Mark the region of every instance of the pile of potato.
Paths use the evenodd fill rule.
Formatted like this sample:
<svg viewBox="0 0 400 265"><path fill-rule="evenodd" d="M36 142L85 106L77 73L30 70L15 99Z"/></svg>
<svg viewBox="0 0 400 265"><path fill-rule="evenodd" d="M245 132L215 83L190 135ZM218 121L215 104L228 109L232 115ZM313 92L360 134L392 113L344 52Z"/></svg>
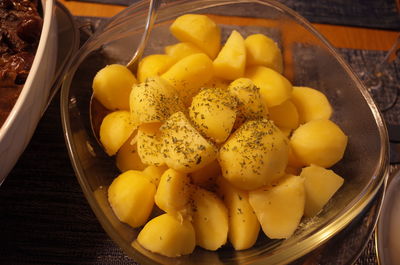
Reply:
<svg viewBox="0 0 400 265"><path fill-rule="evenodd" d="M165 54L155 54L143 58L135 76L123 65L109 65L99 71L93 81L94 97L112 112L104 118L100 130L100 140L108 156L116 155L116 165L123 173L113 181L108 190L108 200L116 216L123 222L135 228L144 226L136 239L146 249L170 257L174 257L191 253L196 245L208 250L216 250L228 242L237 250L249 249L256 241L260 228L271 239L288 238L295 232L303 216L312 217L318 213L343 183L343 179L328 168L342 159L347 143L347 137L331 119L332 107L324 94L310 87L295 87L282 75L283 67L281 51L273 40L263 34L254 34L244 38L237 30L232 32L222 48L220 28L206 15L188 14L177 18L169 30L181 42L165 47ZM156 206L165 213L149 220Z"/></svg>

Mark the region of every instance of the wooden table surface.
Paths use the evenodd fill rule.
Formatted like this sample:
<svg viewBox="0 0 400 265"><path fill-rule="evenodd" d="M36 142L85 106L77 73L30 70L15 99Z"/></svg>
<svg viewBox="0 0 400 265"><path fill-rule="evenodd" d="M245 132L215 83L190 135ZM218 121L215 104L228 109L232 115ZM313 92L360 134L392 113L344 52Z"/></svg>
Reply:
<svg viewBox="0 0 400 265"><path fill-rule="evenodd" d="M340 48L365 49L370 50L389 50L395 41L399 33L395 31L371 29L355 27L342 26L322 24L318 24L314 23L315 28L323 34L335 47ZM80 16L88 16L111 17L124 9L124 6L100 4L89 3L73 1L58 0L68 8L73 15Z"/></svg>

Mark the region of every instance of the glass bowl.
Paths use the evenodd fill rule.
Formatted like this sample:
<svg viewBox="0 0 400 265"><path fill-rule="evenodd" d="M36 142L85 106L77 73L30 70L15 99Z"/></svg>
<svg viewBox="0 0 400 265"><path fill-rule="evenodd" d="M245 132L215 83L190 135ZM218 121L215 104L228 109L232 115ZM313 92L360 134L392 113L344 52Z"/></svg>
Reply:
<svg viewBox="0 0 400 265"><path fill-rule="evenodd" d="M311 219L303 219L295 234L287 240L269 240L261 233L256 243L252 248L242 251L235 251L227 245L213 253L197 247L191 255L175 258L167 258L150 252L142 248L135 240L140 230L131 228L119 221L114 215L107 201L107 187L118 174L114 159L107 156L97 142L91 131L89 112L89 104L92 91L91 86L92 80L97 71L108 64L115 63L125 64L134 52L142 33L148 6L148 1L140 1L121 12L106 23L89 39L74 58L62 87L61 100L62 121L70 157L78 180L88 201L101 224L109 235L128 255L141 264L152 264L156 263L169 264L234 264L249 263L264 264L287 263L303 256L328 240L356 217L373 198L387 174L388 162L388 142L386 129L380 114L370 95L349 67L330 44L303 18L293 11L278 2L270 0L209 1L201 0L194 1L184 0L165 2L160 9L156 24L150 38L146 53L162 53L165 45L177 42L169 32L168 27L175 18L186 13L200 13L209 15L221 26L224 41L232 29L237 29L245 36L254 33L264 33L275 39L282 49L285 68L284 75L295 85L314 87L326 94L334 108L333 119L349 137L349 143L342 161L332 168L346 180L343 186L319 215Z"/></svg>

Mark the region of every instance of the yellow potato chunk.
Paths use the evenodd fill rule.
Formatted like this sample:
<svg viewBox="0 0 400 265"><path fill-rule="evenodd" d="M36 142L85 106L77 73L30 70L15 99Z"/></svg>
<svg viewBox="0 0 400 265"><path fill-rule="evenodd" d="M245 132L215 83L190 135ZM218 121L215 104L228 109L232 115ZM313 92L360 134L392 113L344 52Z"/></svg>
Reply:
<svg viewBox="0 0 400 265"><path fill-rule="evenodd" d="M154 218L147 223L140 232L137 238L137 242L149 251L167 256L168 257L176 257L192 253L196 245L194 229L190 221L184 219L182 220L170 214L166 213L166 214L161 215Z"/></svg>
<svg viewBox="0 0 400 265"><path fill-rule="evenodd" d="M314 164L323 167L328 168L338 162L343 157L347 144L348 138L340 128L332 121L325 119L313 120L306 123L295 130L290 140L294 155L305 165L309 165Z"/></svg>
<svg viewBox="0 0 400 265"><path fill-rule="evenodd" d="M117 152L132 134L135 128L130 119L130 115L129 111L121 110L119 111L115 111L107 115L103 120L100 127L100 140L106 152L110 156L115 155Z"/></svg>
<svg viewBox="0 0 400 265"><path fill-rule="evenodd" d="M253 190L265 185L277 179L283 175L288 162L288 141L279 129L270 121L265 118L260 120L253 120L245 122L225 143L220 150L218 159L220 163L223 176L233 185L238 188L246 190Z"/></svg>
<svg viewBox="0 0 400 265"><path fill-rule="evenodd" d="M224 89L228 88L229 84L229 81L226 80L215 76L213 76L210 80L203 85L204 88L215 88Z"/></svg>
<svg viewBox="0 0 400 265"><path fill-rule="evenodd" d="M245 39L246 52L247 56L247 66L253 66L258 65L267 67L273 69L281 74L283 71L283 63L281 51L277 44L270 38L262 34L252 34Z"/></svg>
<svg viewBox="0 0 400 265"><path fill-rule="evenodd" d="M162 210L168 213L176 213L184 210L187 205L189 201L189 195L191 190L190 185L190 180L188 176L184 173L179 172L173 169L169 169L164 172L162 176L155 195L155 202L158 207Z"/></svg>
<svg viewBox="0 0 400 265"><path fill-rule="evenodd" d="M189 111L189 115L191 120L199 131L217 143L224 142L230 134L236 119L236 107L237 103L235 99L231 96L227 90L215 88L207 88L201 90L193 99Z"/></svg>
<svg viewBox="0 0 400 265"><path fill-rule="evenodd" d="M139 63L137 73L137 75L139 82L145 82L148 77L160 76L162 74L166 71L176 62L174 58L168 55L162 54L153 54L143 58Z"/></svg>
<svg viewBox="0 0 400 265"><path fill-rule="evenodd" d="M240 115L242 115L244 120L247 119L256 119L260 118L267 117L268 110L261 97L260 90L250 79L246 78L240 78L235 80L229 85L228 89L229 93L237 99L238 103L238 108Z"/></svg>
<svg viewBox="0 0 400 265"><path fill-rule="evenodd" d="M110 110L129 110L129 96L133 85L137 83L135 76L131 72L126 66L116 64L112 64L107 66L102 69L95 75L92 86L93 90L93 94L96 99L105 107Z"/></svg>
<svg viewBox="0 0 400 265"><path fill-rule="evenodd" d="M198 53L196 54L190 55L182 59L175 64L166 72L161 76L166 80L176 89L180 97L185 104L189 107L192 97L197 94L201 87L212 78L213 74L213 67L212 62L208 56L203 53Z"/></svg>
<svg viewBox="0 0 400 265"><path fill-rule="evenodd" d="M342 185L344 182L343 178L332 171L315 165L310 166L302 169L300 177L304 177L305 190L306 198L304 214L307 217L313 217L321 211L324 206Z"/></svg>
<svg viewBox="0 0 400 265"><path fill-rule="evenodd" d="M321 92L315 89L307 87L298 87L294 86L291 99L295 105L299 113L300 123L304 123L316 119L329 119L332 114L332 108L326 96Z"/></svg>
<svg viewBox="0 0 400 265"><path fill-rule="evenodd" d="M165 166L147 166L142 172L148 176L152 184L153 183L157 188L158 186L162 175L168 168Z"/></svg>
<svg viewBox="0 0 400 265"><path fill-rule="evenodd" d="M192 181L192 183L198 186L207 190L211 190L211 191L215 190L215 186L216 180L221 174L221 169L218 161L214 159L214 161L201 168L189 174Z"/></svg>
<svg viewBox="0 0 400 265"><path fill-rule="evenodd" d="M243 38L240 33L235 30L233 30L231 34L222 48L218 55L213 62L215 76L230 80L233 80L243 76L246 64L246 50Z"/></svg>
<svg viewBox="0 0 400 265"><path fill-rule="evenodd" d="M136 138L137 142L137 148L138 154L142 162L147 165L160 166L164 164L164 160L162 154L160 153L162 142L161 143L160 133L159 129L161 125L160 123L149 123L147 124L143 124L139 126L137 136Z"/></svg>
<svg viewBox="0 0 400 265"><path fill-rule="evenodd" d="M218 53L220 49L221 41L221 35L220 28L211 19L204 15L194 14L186 14L177 18L170 27L170 31L176 38L182 42L189 42L195 45L205 52L211 59L214 59Z"/></svg>
<svg viewBox="0 0 400 265"><path fill-rule="evenodd" d="M108 200L115 214L119 220L135 228L141 226L146 223L151 213L154 203L154 197L156 190L155 185L150 182L140 171L128 170L114 179L108 190Z"/></svg>
<svg viewBox="0 0 400 265"><path fill-rule="evenodd" d="M246 69L245 77L249 78L253 81L256 86L260 88L260 93L262 98L265 102L268 108L282 104L286 100L290 99L292 92L292 85L285 77L274 70L263 66L254 66Z"/></svg>
<svg viewBox="0 0 400 265"><path fill-rule="evenodd" d="M196 244L205 249L210 250L216 250L227 242L228 230L228 212L222 200L218 198L216 194L198 187L192 195L193 203L193 210L192 221L196 236Z"/></svg>
<svg viewBox="0 0 400 265"><path fill-rule="evenodd" d="M294 129L298 127L299 125L299 115L296 107L292 102L291 100L287 100L279 105L269 108L269 118L279 127Z"/></svg>
<svg viewBox="0 0 400 265"><path fill-rule="evenodd" d="M131 136L121 147L117 153L116 158L116 164L118 168L121 172L124 172L128 170L142 170L146 168L146 166L142 161L139 155L138 156L137 146L136 142L132 141L134 137L136 137L137 133L133 132Z"/></svg>
<svg viewBox="0 0 400 265"><path fill-rule="evenodd" d="M203 51L193 44L188 42L181 42L176 44L167 46L165 48L165 53L173 58L174 62L176 62L190 55L198 53L203 53Z"/></svg>
<svg viewBox="0 0 400 265"><path fill-rule="evenodd" d="M167 165L175 170L188 173L193 172L201 168L215 160L217 155L217 148L203 137L190 123L186 116L181 112L177 112L170 116L170 117L160 128L161 132L162 146L161 152Z"/></svg>
<svg viewBox="0 0 400 265"><path fill-rule="evenodd" d="M156 76L147 79L146 81L136 85L133 88L129 98L130 102L131 118L133 122L137 125L145 123L155 123L164 121L173 113L184 108L179 98L177 91L167 82L161 78Z"/></svg>
<svg viewBox="0 0 400 265"><path fill-rule="evenodd" d="M248 200L248 192L237 189L228 182L224 178L220 177L217 181L219 193L220 193L229 212L229 228L228 237L235 250L243 250L253 246L257 239L260 228L260 224Z"/></svg>
<svg viewBox="0 0 400 265"><path fill-rule="evenodd" d="M267 236L272 239L282 239L289 238L297 228L304 213L305 199L304 179L301 176L287 175L275 185L267 186L257 190L249 192L249 201L254 210L261 225L262 229Z"/></svg>

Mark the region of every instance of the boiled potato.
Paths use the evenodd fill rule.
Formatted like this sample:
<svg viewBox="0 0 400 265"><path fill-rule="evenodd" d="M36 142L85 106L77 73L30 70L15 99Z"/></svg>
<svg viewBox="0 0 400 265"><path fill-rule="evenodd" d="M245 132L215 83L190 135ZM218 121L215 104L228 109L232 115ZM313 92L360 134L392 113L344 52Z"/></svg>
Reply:
<svg viewBox="0 0 400 265"><path fill-rule="evenodd" d="M142 161L139 155L138 154L137 147L137 143L133 141L137 134L135 131L131 136L121 147L117 153L116 158L116 164L118 168L121 172L124 172L128 170L142 170L146 168L146 166Z"/></svg>
<svg viewBox="0 0 400 265"><path fill-rule="evenodd" d="M315 89L307 87L298 87L294 86L291 99L295 105L299 113L299 117L301 124L315 119L329 119L332 114L332 108L326 96L321 92Z"/></svg>
<svg viewBox="0 0 400 265"><path fill-rule="evenodd" d="M305 216L310 217L314 216L320 212L324 206L342 185L344 182L343 178L332 171L315 165L310 166L302 169L300 176L304 178L305 190L306 197L305 208L304 212Z"/></svg>
<svg viewBox="0 0 400 265"><path fill-rule="evenodd" d="M131 72L126 66L116 64L112 64L105 67L98 72L94 77L92 86L93 90L93 96L105 107L110 110L129 110L129 96L133 85L137 83L135 76Z"/></svg>
<svg viewBox="0 0 400 265"><path fill-rule="evenodd" d="M231 96L227 90L215 88L208 88L206 89L202 89L193 99L189 111L189 115L191 120L199 131L217 143L224 142L230 134L236 119L236 107L237 103L235 99Z"/></svg>
<svg viewBox="0 0 400 265"><path fill-rule="evenodd" d="M176 89L180 97L187 107L188 105L189 107L192 97L197 94L201 87L212 78L213 74L213 67L212 62L208 56L203 53L197 53L186 57L179 61L175 64L166 72L161 76L166 80Z"/></svg>
<svg viewBox="0 0 400 265"><path fill-rule="evenodd" d="M196 236L196 244L207 250L216 250L227 242L228 230L228 212L222 200L215 194L201 188L194 189L192 196L193 203L192 216L192 221Z"/></svg>
<svg viewBox="0 0 400 265"><path fill-rule="evenodd" d="M135 127L130 119L130 115L129 111L122 110L118 111L115 111L105 116L101 124L100 129L100 140L106 152L110 156L115 155L120 148L124 144L134 131Z"/></svg>
<svg viewBox="0 0 400 265"><path fill-rule="evenodd" d="M260 89L254 85L254 84L250 79L246 78L240 78L235 80L229 85L228 89L229 93L237 99L238 103L238 109L240 113L244 119L256 119L260 118L267 117L268 113L268 109L261 98Z"/></svg>
<svg viewBox="0 0 400 265"><path fill-rule="evenodd" d="M181 42L176 44L167 46L165 48L165 53L173 58L174 62L176 62L190 55L198 53L203 53L203 51L199 48L193 44L189 42Z"/></svg>
<svg viewBox="0 0 400 265"><path fill-rule="evenodd" d="M141 83L134 86L129 98L130 102L131 118L135 125L139 125L145 123L150 123L163 122L173 113L184 108L179 98L177 91L167 82L160 77L154 76Z"/></svg>
<svg viewBox="0 0 400 265"><path fill-rule="evenodd" d="M243 38L240 33L235 30L233 30L231 34L213 62L214 72L215 76L229 80L233 80L243 76L246 64L246 50Z"/></svg>
<svg viewBox="0 0 400 265"><path fill-rule="evenodd" d="M249 201L254 210L261 225L262 229L267 236L272 239L276 239L289 238L297 228L304 213L305 199L304 179L301 176L287 175L277 183L273 185L263 187L257 190L249 192Z"/></svg>
<svg viewBox="0 0 400 265"><path fill-rule="evenodd" d="M137 73L137 75L139 82L145 82L148 77L160 76L162 74L167 70L176 62L174 58L168 55L164 54L153 54L143 58L139 63Z"/></svg>
<svg viewBox="0 0 400 265"><path fill-rule="evenodd" d="M154 202L154 197L156 190L155 185L151 183L147 177L140 171L128 170L114 179L108 190L108 199L112 209L119 220L126 223L135 228L145 224L149 217L153 208Z"/></svg>
<svg viewBox="0 0 400 265"><path fill-rule="evenodd" d="M217 155L217 148L203 137L190 123L183 112L178 112L170 116L170 117L160 128L161 132L162 146L161 152L167 165L175 170L188 173L193 172L201 168L215 160Z"/></svg>
<svg viewBox="0 0 400 265"><path fill-rule="evenodd" d="M222 197L229 213L229 228L228 237L235 250L243 250L253 246L257 239L260 228L260 224L248 200L248 192L237 189L228 182L224 178L220 177L217 181L219 193Z"/></svg>
<svg viewBox="0 0 400 265"><path fill-rule="evenodd" d="M218 159L220 163L223 176L232 184L236 187L241 189L248 190L256 189L269 183L277 179L283 175L288 161L288 142L286 138L278 128L270 121L266 119L246 121L225 143L220 150Z"/></svg>
<svg viewBox="0 0 400 265"><path fill-rule="evenodd" d="M330 167L342 159L347 143L348 138L340 128L332 121L325 119L313 120L306 123L295 130L290 140L294 155L305 165L309 165L314 164L326 168Z"/></svg>
<svg viewBox="0 0 400 265"><path fill-rule="evenodd" d="M158 207L162 210L168 213L176 213L184 211L189 201L189 195L191 190L190 181L189 177L184 173L179 172L173 169L169 169L164 172L162 176L155 195L155 202Z"/></svg>
<svg viewBox="0 0 400 265"><path fill-rule="evenodd" d="M170 31L176 38L182 42L189 42L195 45L205 52L211 59L214 59L218 53L220 49L221 43L221 35L220 28L211 19L204 15L194 14L186 14L177 18L170 27Z"/></svg>
<svg viewBox="0 0 400 265"><path fill-rule="evenodd" d="M290 99L293 89L291 84L285 77L274 70L263 66L254 66L246 69L245 77L249 78L253 81L256 86L260 88L260 93L262 98L265 102L268 108L282 104L286 100Z"/></svg>
<svg viewBox="0 0 400 265"><path fill-rule="evenodd" d="M265 66L272 69L280 73L284 72L283 71L283 64L282 55L280 49L276 43L272 39L268 37L263 34L252 34L245 39L245 43L247 59L247 66L252 66L256 65Z"/></svg>
<svg viewBox="0 0 400 265"><path fill-rule="evenodd" d="M161 254L170 257L176 257L192 253L196 244L195 233L191 222L187 220L178 218L170 214L166 213L166 214L161 215L154 218L147 223L140 232L137 238L137 242L149 251Z"/></svg>
<svg viewBox="0 0 400 265"><path fill-rule="evenodd" d="M136 138L137 142L137 148L138 154L142 162L147 165L160 166L164 164L164 160L162 155L160 151L162 143L161 141L159 129L161 125L160 123L150 123L146 124L139 125L137 136Z"/></svg>
<svg viewBox="0 0 400 265"><path fill-rule="evenodd" d="M142 172L146 175L147 175L151 182L152 183L157 187L158 187L162 175L168 168L165 166L147 166Z"/></svg>
<svg viewBox="0 0 400 265"><path fill-rule="evenodd" d="M228 88L229 84L229 81L225 80L225 79L214 76L210 79L210 80L203 85L204 88L215 88L224 89Z"/></svg>
<svg viewBox="0 0 400 265"><path fill-rule="evenodd" d="M214 161L201 168L194 172L190 173L190 176L192 183L198 186L207 190L214 191L215 191L216 185L215 185L217 177L221 176L221 169L218 161L214 159Z"/></svg>
<svg viewBox="0 0 400 265"><path fill-rule="evenodd" d="M299 115L296 107L292 102L291 100L287 100L279 105L269 108L269 118L279 127L294 129L298 127L299 125Z"/></svg>

